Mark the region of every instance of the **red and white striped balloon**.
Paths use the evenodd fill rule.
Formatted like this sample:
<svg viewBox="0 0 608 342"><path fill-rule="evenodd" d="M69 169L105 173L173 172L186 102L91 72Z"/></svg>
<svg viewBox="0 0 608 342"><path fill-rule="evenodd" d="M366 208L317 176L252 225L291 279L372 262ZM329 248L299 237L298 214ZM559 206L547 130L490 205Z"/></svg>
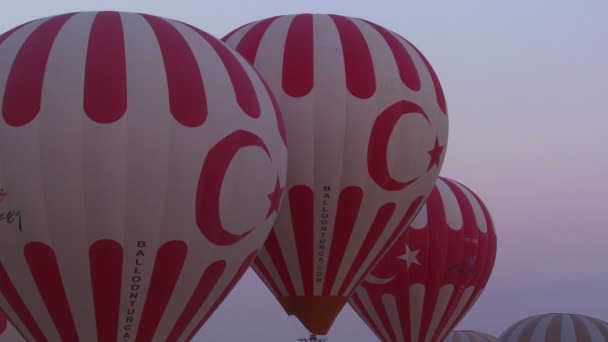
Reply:
<svg viewBox="0 0 608 342"><path fill-rule="evenodd" d="M499 336L499 341L504 342L608 342L608 323L599 319L578 314L562 313L549 313L531 316L519 321L508 328Z"/></svg>
<svg viewBox="0 0 608 342"><path fill-rule="evenodd" d="M449 334L442 342L493 342L497 341L497 338L491 335L484 333L475 331L467 330L461 331L454 331Z"/></svg>
<svg viewBox="0 0 608 342"><path fill-rule="evenodd" d="M440 177L425 204L410 226L351 297L350 304L377 336L384 341L441 341L465 315L483 291L493 268L496 254L496 237L491 217L486 207L476 194L460 183Z"/></svg>
<svg viewBox="0 0 608 342"><path fill-rule="evenodd" d="M0 311L0 342L19 342L24 341L23 338L7 319L5 315Z"/></svg>
<svg viewBox="0 0 608 342"><path fill-rule="evenodd" d="M187 24L154 16L121 12L78 12L36 20L16 28L0 36L0 262L0 306L28 340L45 341L182 341L193 335L226 296L255 257L272 226L285 182L287 155L286 140L279 113L267 88L248 62L216 38Z"/></svg>
<svg viewBox="0 0 608 342"><path fill-rule="evenodd" d="M286 203L282 206L275 226L253 267L279 300L288 313L296 315L311 332L324 335L352 292L386 249L403 231L420 208L438 176L447 143L448 121L445 99L438 79L425 57L411 44L397 34L375 24L359 19L335 15L302 14L274 17L245 25L223 38L257 68L275 95L285 119L290 145Z"/></svg>

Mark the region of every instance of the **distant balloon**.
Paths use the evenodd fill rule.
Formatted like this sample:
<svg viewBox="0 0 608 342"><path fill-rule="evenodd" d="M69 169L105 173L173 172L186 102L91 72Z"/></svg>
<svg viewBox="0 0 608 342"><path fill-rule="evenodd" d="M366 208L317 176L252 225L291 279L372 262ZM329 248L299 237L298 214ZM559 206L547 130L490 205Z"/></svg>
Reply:
<svg viewBox="0 0 608 342"><path fill-rule="evenodd" d="M287 150L281 118L266 87L252 67L233 50L214 37L184 23L144 14L117 12L78 12L41 19L19 26L0 37L0 306L29 341L182 341L190 338L215 310L253 260L272 227L286 179Z"/></svg>
<svg viewBox="0 0 608 342"><path fill-rule="evenodd" d="M352 296L349 303L379 338L384 341L441 341L465 315L483 291L493 268L496 254L496 237L492 220L486 207L476 194L458 182L440 177L422 209L409 227Z"/></svg>
<svg viewBox="0 0 608 342"><path fill-rule="evenodd" d="M454 331L449 334L442 342L492 342L497 341L497 338L491 335L485 333L474 331L466 330L461 331Z"/></svg>
<svg viewBox="0 0 608 342"><path fill-rule="evenodd" d="M504 342L604 342L608 341L608 322L578 314L560 313L550 313L531 316L519 321L508 328L499 336L499 341Z"/></svg>
<svg viewBox="0 0 608 342"><path fill-rule="evenodd" d="M23 337L19 333L12 325L7 319L5 315L0 311L0 342L17 342L24 341Z"/></svg>
<svg viewBox="0 0 608 342"><path fill-rule="evenodd" d="M222 38L256 67L275 95L285 119L290 145L286 198L274 228L253 267L289 314L293 314L314 334L325 335L348 297L375 263L382 252L395 241L420 208L438 176L446 149L448 130L447 108L439 80L425 57L411 44L397 34L375 24L359 19L335 15L301 14L274 17L245 25Z"/></svg>

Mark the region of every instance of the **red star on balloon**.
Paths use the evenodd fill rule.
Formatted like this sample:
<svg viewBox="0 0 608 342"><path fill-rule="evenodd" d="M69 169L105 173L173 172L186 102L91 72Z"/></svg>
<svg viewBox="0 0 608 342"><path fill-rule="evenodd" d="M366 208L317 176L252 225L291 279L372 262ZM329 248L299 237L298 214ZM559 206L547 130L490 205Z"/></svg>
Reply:
<svg viewBox="0 0 608 342"><path fill-rule="evenodd" d="M434 146L432 150L428 151L428 152L431 157L427 170L427 172L434 166L439 166L440 159L444 149L444 146L440 145L439 144L438 140L436 137Z"/></svg>
<svg viewBox="0 0 608 342"><path fill-rule="evenodd" d="M272 213L278 211L279 207L280 200L282 196L283 189L280 184L279 178L277 177L274 190L266 196L269 198L270 202L270 206L267 213L266 218L267 219Z"/></svg>

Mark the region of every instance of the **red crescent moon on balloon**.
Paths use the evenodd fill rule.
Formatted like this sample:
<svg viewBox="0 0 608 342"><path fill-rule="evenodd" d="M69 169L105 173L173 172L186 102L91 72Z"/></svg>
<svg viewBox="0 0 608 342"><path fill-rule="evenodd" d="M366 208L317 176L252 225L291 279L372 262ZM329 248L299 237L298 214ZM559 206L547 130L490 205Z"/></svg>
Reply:
<svg viewBox="0 0 608 342"><path fill-rule="evenodd" d="M203 235L211 242L217 245L233 245L248 235L255 227L242 234L234 234L225 230L222 224L220 214L220 196L222 185L228 169L233 159L240 149L247 147L256 146L262 148L271 159L270 154L262 139L253 133L242 130L238 130L225 137L210 149L202 167L198 183L195 208L196 212L196 223Z"/></svg>
<svg viewBox="0 0 608 342"><path fill-rule="evenodd" d="M423 116L430 125L430 120L422 108L418 105L409 101L403 100L395 103L388 107L379 115L375 121L371 132L368 150L368 170L371 177L379 186L388 191L398 191L403 189L416 181L418 178L402 182L395 179L390 175L387 158L388 146L391 135L397 123L402 116L409 114L418 114Z"/></svg>

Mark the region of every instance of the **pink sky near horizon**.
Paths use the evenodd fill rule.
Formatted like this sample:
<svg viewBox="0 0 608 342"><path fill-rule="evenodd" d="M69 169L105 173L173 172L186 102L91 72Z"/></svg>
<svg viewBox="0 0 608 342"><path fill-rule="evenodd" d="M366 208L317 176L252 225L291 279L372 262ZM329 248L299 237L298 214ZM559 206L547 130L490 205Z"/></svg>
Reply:
<svg viewBox="0 0 608 342"><path fill-rule="evenodd" d="M492 2L477 0L428 4L403 1L310 1L306 2L227 0L210 4L189 0L177 0L165 2L107 0L103 1L23 0L7 2L0 7L0 33L32 19L70 11L110 9L143 12L185 21L219 37L245 23L273 15L306 12L344 14L368 19L399 33L416 45L431 62L443 85L450 117L449 144L441 175L462 182L482 197L492 214L498 235L498 253L493 275L478 302L457 328L478 330L497 335L514 322L533 314L551 312L573 312L608 320L608 229L605 218L608 214L607 151L608 103L608 2L601 0L564 1L559 0ZM197 340L240 341L250 335L257 341L293 341L307 334L295 319L288 317L257 277L250 270L197 336ZM329 337L331 341L375 341L374 336L350 308L346 308L337 320Z"/></svg>

